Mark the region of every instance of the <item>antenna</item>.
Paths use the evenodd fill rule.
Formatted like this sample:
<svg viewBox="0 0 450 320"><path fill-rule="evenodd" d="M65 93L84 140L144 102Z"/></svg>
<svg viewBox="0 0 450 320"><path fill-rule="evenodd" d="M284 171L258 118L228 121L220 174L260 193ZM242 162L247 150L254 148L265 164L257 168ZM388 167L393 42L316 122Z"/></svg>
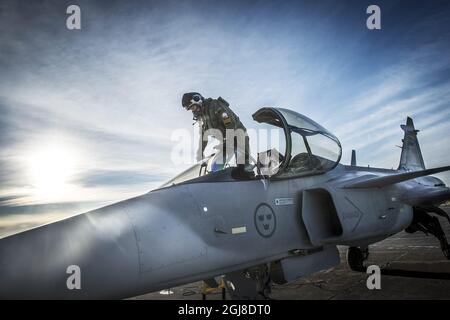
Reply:
<svg viewBox="0 0 450 320"><path fill-rule="evenodd" d="M351 166L356 166L356 151L354 150L352 150L351 159Z"/></svg>

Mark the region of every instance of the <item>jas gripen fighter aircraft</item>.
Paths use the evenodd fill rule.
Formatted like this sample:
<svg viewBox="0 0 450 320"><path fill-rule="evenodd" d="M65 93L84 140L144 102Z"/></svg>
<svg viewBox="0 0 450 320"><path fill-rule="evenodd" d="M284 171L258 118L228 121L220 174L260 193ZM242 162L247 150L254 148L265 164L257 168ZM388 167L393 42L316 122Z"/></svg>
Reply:
<svg viewBox="0 0 450 320"><path fill-rule="evenodd" d="M351 166L339 164L342 149L339 140L323 127L301 114L286 109L266 107L253 114L253 119L263 126L273 126L283 133L284 139L282 150L271 149L258 153L253 174L242 174L242 168L230 165L219 171L208 172L209 159L203 160L157 189L143 195L4 238L0 240L0 297L14 299L83 299L126 298L201 280L211 284L217 276L223 276L230 296L236 299L268 298L272 283L282 284L341 263L336 245L348 246L347 258L351 269L363 271L369 245L404 230L411 232L422 231L436 236L446 257L450 258L449 247L436 215L448 216L437 205L450 198L450 189L440 180L428 175L450 170L450 166L429 169L425 168L412 119L408 118L403 126L404 136L399 167L393 170L357 166L354 153ZM68 266L79 266L80 288L68 289Z"/></svg>

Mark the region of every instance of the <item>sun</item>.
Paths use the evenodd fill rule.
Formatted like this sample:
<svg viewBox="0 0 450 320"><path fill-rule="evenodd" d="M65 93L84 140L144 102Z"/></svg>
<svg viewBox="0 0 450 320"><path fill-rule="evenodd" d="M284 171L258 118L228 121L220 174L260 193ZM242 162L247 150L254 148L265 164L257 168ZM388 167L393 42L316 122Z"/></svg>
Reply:
<svg viewBox="0 0 450 320"><path fill-rule="evenodd" d="M52 144L35 150L27 157L29 178L33 193L36 199L40 201L60 201L67 197L71 187L71 181L76 172L76 166L77 160L76 153L65 145L57 144Z"/></svg>

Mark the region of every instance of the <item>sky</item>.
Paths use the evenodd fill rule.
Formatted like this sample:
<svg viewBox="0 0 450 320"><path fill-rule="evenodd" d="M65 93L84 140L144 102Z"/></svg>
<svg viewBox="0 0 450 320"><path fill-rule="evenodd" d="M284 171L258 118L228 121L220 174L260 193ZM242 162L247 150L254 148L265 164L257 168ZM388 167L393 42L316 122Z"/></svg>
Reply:
<svg viewBox="0 0 450 320"><path fill-rule="evenodd" d="M184 92L197 91L208 97L224 97L248 128L258 127L250 116L262 106L277 106L291 109L312 118L337 136L343 147L342 163L349 164L351 149L357 149L358 165L391 168L398 167L402 132L399 126L410 116L414 118L426 166L430 168L450 164L450 23L450 3L443 1L136 1L0 1L0 236L52 221L147 192L173 177L188 165L171 163L172 135L175 129L193 131L192 115L181 108L181 97ZM67 7L76 3L81 9L81 30L66 29ZM367 6L377 4L381 10L381 30L367 30ZM446 183L450 183L450 174L439 174Z"/></svg>

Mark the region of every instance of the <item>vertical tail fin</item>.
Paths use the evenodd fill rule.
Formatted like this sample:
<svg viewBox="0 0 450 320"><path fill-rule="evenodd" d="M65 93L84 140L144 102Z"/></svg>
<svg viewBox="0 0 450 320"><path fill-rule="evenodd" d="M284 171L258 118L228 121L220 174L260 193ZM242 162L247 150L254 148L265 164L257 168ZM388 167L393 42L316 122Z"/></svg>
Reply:
<svg viewBox="0 0 450 320"><path fill-rule="evenodd" d="M399 165L398 170L405 170L412 171L421 170L425 169L425 167L422 155L417 137L418 130L415 129L413 121L410 117L407 117L406 125L401 125L401 127L404 132L404 137L402 141L403 142L400 161Z"/></svg>

